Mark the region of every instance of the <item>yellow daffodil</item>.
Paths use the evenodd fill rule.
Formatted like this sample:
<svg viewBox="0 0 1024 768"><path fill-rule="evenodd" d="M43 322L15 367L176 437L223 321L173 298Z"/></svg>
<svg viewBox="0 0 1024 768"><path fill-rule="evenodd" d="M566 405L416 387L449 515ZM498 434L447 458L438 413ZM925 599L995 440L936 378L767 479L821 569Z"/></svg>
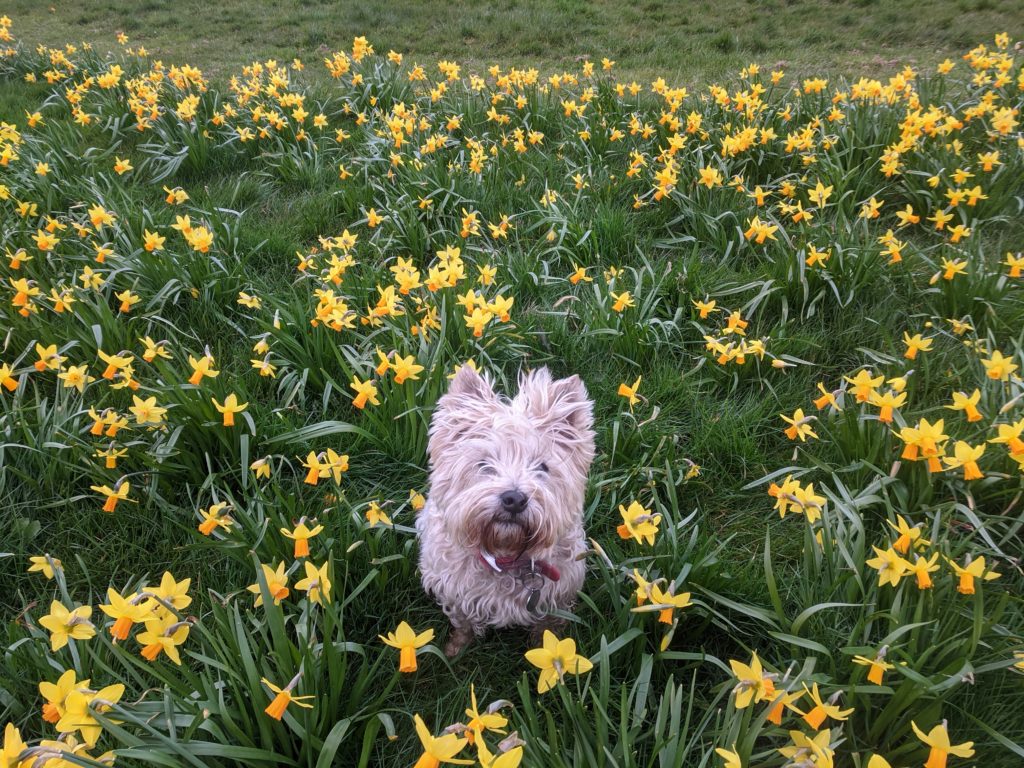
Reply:
<svg viewBox="0 0 1024 768"><path fill-rule="evenodd" d="M323 531L323 525L315 525L311 528L306 525L306 519L302 518L293 529L281 528L280 533L286 537L294 541L294 558L308 557L310 551L308 542L312 538L316 536Z"/></svg>
<svg viewBox="0 0 1024 768"><path fill-rule="evenodd" d="M222 404L218 403L216 399L210 398L217 411L223 415L223 427L229 427L234 426L235 422L234 418L235 414L244 411L247 407L249 403L239 403L236 395L232 393L227 396Z"/></svg>
<svg viewBox="0 0 1024 768"><path fill-rule="evenodd" d="M623 505L619 505L619 512L623 519L623 523L618 526L617 531L621 539L632 539L641 544L645 543L649 546L653 546L662 517L660 514L655 514L650 510L644 507L638 501L632 501L628 508Z"/></svg>
<svg viewBox="0 0 1024 768"><path fill-rule="evenodd" d="M134 624L143 622L152 617L156 606L155 602L138 594L126 598L110 586L107 591L108 603L99 605L101 611L115 620L109 629L110 634L115 641L122 641L127 639Z"/></svg>
<svg viewBox="0 0 1024 768"><path fill-rule="evenodd" d="M106 714L117 705L124 693L126 687L122 684L114 684L95 691L72 690L67 696L64 703L65 712L55 725L56 730L61 733L79 732L87 746L94 747L102 732L102 727L96 719L94 714L100 714L110 717ZM120 721L114 720L115 725Z"/></svg>
<svg viewBox="0 0 1024 768"><path fill-rule="evenodd" d="M873 659L862 656L854 656L852 661L856 664L868 667L868 672L867 677L868 681L876 685L882 685L884 673L889 670L894 668L894 665L884 660L887 653L887 647L883 647L878 652Z"/></svg>
<svg viewBox="0 0 1024 768"><path fill-rule="evenodd" d="M53 579L58 571L62 570L62 564L60 560L52 557L48 554L40 556L30 556L29 560L31 564L28 570L29 573L40 572L49 580Z"/></svg>
<svg viewBox="0 0 1024 768"><path fill-rule="evenodd" d="M332 585L328 573L329 562L326 562L318 568L307 560L304 564L305 577L295 583L295 589L306 593L311 602L322 605L330 602Z"/></svg>
<svg viewBox="0 0 1024 768"><path fill-rule="evenodd" d="M984 555L973 559L969 554L965 561L965 565L961 566L953 560L947 560L959 578L957 590L962 594L975 594L977 584L981 581L994 580L1001 576L993 570L987 570Z"/></svg>
<svg viewBox="0 0 1024 768"><path fill-rule="evenodd" d="M970 396L962 392L954 392L952 396L953 405L944 406L951 410L964 411L969 422L973 422L981 420L983 416L980 411L976 407L981 397L981 393L979 389L975 389Z"/></svg>
<svg viewBox="0 0 1024 768"><path fill-rule="evenodd" d="M492 731L503 734L502 730L508 723L508 719L500 714L500 708L509 702L494 702L483 714L479 711L475 694L475 686L471 684L470 690L471 706L465 710L468 719L466 726L466 736L470 744L483 745L482 735L487 731Z"/></svg>
<svg viewBox="0 0 1024 768"><path fill-rule="evenodd" d="M984 454L987 447L984 443L974 446L962 440L955 443L953 456L945 456L941 459L948 469L963 468L963 479L970 481L985 477L976 461Z"/></svg>
<svg viewBox="0 0 1024 768"><path fill-rule="evenodd" d="M842 693L838 692L830 699L830 703L823 702L820 696L817 683L813 683L812 688L808 689L805 683L804 687L805 694L810 698L814 706L801 716L809 726L816 731L820 729L822 723L829 718L839 721L845 720L854 710L852 709L842 710L832 702Z"/></svg>
<svg viewBox="0 0 1024 768"><path fill-rule="evenodd" d="M364 409L368 402L373 405L380 405L380 401L377 398L377 387L370 381L362 381L357 377L353 376L350 386L356 393L356 397L353 400L353 406L359 409Z"/></svg>
<svg viewBox="0 0 1024 768"><path fill-rule="evenodd" d="M415 728L423 751L413 768L438 768L443 763L447 764L472 765L474 761L454 757L468 744L468 740L453 733L449 733L435 738L427 728L421 717L417 713L414 717Z"/></svg>
<svg viewBox="0 0 1024 768"><path fill-rule="evenodd" d="M43 720L48 723L56 724L66 712L65 702L72 691L89 692L90 679L78 680L75 669L69 669L60 675L56 683L41 681L38 686L40 694L45 700L42 709ZM15 761L12 766L18 765Z"/></svg>
<svg viewBox="0 0 1024 768"><path fill-rule="evenodd" d="M299 707L312 709L314 705L307 703L307 700L315 698L313 695L297 696L290 693L297 685L301 676L298 674L283 688L278 687L265 678L261 678L261 682L274 694L272 701L265 709L265 713L274 719L280 721L283 717L289 705L294 704Z"/></svg>
<svg viewBox="0 0 1024 768"><path fill-rule="evenodd" d="M641 381L641 377L638 377L632 385L628 385L624 383L620 383L617 393L618 395L627 399L631 410L634 405L639 402L639 398L637 394Z"/></svg>
<svg viewBox="0 0 1024 768"><path fill-rule="evenodd" d="M901 515L897 515L896 523L889 521L886 522L896 531L900 534L896 541L893 544L893 549L902 555L906 555L912 547L917 548L927 547L931 542L921 536L921 525L911 526Z"/></svg>
<svg viewBox="0 0 1024 768"><path fill-rule="evenodd" d="M786 435L790 440L794 440L799 439L803 443L808 437L817 439L818 435L813 431L809 425L816 417L812 415L810 416L805 415L803 409L796 409L791 417L784 414L779 414L783 421L790 425L784 431Z"/></svg>
<svg viewBox="0 0 1024 768"><path fill-rule="evenodd" d="M69 639L82 640L87 640L95 636L96 628L89 619L92 613L92 606L81 606L71 610L65 607L61 602L54 600L51 604L49 613L39 619L39 624L50 632L51 650L55 652L67 645Z"/></svg>
<svg viewBox="0 0 1024 768"><path fill-rule="evenodd" d="M527 651L526 658L529 663L541 670L539 675L537 689L538 693L545 693L557 684L564 681L564 676L568 674L577 675L590 671L594 665L589 660L577 654L575 641L571 638L560 639L549 630L544 631L542 647Z"/></svg>
<svg viewBox="0 0 1024 768"><path fill-rule="evenodd" d="M209 509L200 509L199 511L202 521L197 529L205 536L211 535L214 530L221 527L225 532L229 531L234 522L230 515L226 511L229 507L228 502L220 502L210 505Z"/></svg>
<svg viewBox="0 0 1024 768"><path fill-rule="evenodd" d="M167 613L144 620L145 630L136 635L136 641L142 646L141 655L149 661L153 661L163 652L174 664L180 666L181 662L178 647L186 641L191 625L188 621L180 620L172 614Z"/></svg>
<svg viewBox="0 0 1024 768"><path fill-rule="evenodd" d="M288 586L288 577L285 571L285 563L281 561L275 569L265 564L261 564L263 579L266 583L267 590L273 600L275 605L279 605L281 600L287 597L290 593ZM256 595L254 606L258 607L263 605L263 596L260 581L248 586L247 591Z"/></svg>
<svg viewBox="0 0 1024 768"><path fill-rule="evenodd" d="M866 561L866 565L878 571L879 579L879 586L890 584L894 587L898 586L900 580L907 572L909 565L894 549L883 550L877 547L873 546L876 557Z"/></svg>
<svg viewBox="0 0 1024 768"><path fill-rule="evenodd" d="M948 734L946 721L936 725L926 734L917 726L916 722L912 721L912 728L917 738L930 748L929 756L925 764L925 768L946 768L948 757L952 755L957 757L968 758L974 755L973 742L966 742L956 745L952 745Z"/></svg>
<svg viewBox="0 0 1024 768"><path fill-rule="evenodd" d="M428 629L421 633L417 634L406 621L402 621L393 632L389 632L387 636L379 635L382 642L391 647L398 649L400 653L399 671L405 673L415 672L417 668L416 651L433 640L434 634L433 629Z"/></svg>
<svg viewBox="0 0 1024 768"><path fill-rule="evenodd" d="M90 486L91 490L105 497L105 501L102 508L104 512L110 513L114 512L117 504L121 501L134 502L127 497L130 492L130 482L123 479L116 484L114 488L105 485L99 486Z"/></svg>
<svg viewBox="0 0 1024 768"><path fill-rule="evenodd" d="M732 749L728 750L723 748L716 748L715 753L722 758L723 762L722 768L743 768L742 761L734 745Z"/></svg>
<svg viewBox="0 0 1024 768"><path fill-rule="evenodd" d="M923 338L920 332L912 336L908 333L904 331L903 340L907 348L904 354L905 358L911 360L916 359L919 352L930 350L934 342L934 339L928 338Z"/></svg>
<svg viewBox="0 0 1024 768"><path fill-rule="evenodd" d="M755 651L749 664L730 659L729 663L737 682L733 689L736 709L744 709L754 703L773 699L775 695L774 676L764 671L760 660Z"/></svg>

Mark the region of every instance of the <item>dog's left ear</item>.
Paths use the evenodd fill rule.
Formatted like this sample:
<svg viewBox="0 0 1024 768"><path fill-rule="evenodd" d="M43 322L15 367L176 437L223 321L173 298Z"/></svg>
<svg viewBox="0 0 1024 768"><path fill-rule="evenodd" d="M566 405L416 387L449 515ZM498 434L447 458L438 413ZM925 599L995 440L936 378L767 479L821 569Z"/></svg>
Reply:
<svg viewBox="0 0 1024 768"><path fill-rule="evenodd" d="M553 380L547 368L540 368L526 375L521 379L519 392L514 402L521 407L523 412L561 446L577 454L583 464L588 467L594 453L593 406L582 379L575 375L559 380Z"/></svg>

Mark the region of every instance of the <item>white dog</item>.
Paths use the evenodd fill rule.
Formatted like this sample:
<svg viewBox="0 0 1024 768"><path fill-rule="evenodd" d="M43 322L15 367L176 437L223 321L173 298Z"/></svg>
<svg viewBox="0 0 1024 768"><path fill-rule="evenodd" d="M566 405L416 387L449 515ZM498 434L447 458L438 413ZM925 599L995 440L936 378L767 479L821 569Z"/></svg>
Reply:
<svg viewBox="0 0 1024 768"><path fill-rule="evenodd" d="M545 617L550 610L571 608L584 579L583 501L588 471L594 456L593 406L579 377L554 381L545 367L521 377L519 393L512 401L495 393L490 382L468 366L461 367L432 417L428 448L431 470L428 500L417 519L423 588L437 599L453 626L444 652L453 657L488 627L529 626L537 633L558 622Z"/></svg>

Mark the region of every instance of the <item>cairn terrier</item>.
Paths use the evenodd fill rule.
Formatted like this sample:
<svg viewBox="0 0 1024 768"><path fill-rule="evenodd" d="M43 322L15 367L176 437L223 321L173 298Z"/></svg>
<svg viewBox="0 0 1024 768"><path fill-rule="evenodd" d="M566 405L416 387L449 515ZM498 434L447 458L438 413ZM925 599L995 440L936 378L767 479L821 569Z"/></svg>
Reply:
<svg viewBox="0 0 1024 768"><path fill-rule="evenodd" d="M423 586L440 604L452 625L444 653L452 657L489 627L527 626L537 636L560 623L548 612L571 608L584 579L583 501L589 468L594 457L593 404L578 376L555 381L545 367L522 376L518 393L512 400L495 393L489 380L463 365L440 400L431 421L428 448L431 472L428 499L417 520Z"/></svg>

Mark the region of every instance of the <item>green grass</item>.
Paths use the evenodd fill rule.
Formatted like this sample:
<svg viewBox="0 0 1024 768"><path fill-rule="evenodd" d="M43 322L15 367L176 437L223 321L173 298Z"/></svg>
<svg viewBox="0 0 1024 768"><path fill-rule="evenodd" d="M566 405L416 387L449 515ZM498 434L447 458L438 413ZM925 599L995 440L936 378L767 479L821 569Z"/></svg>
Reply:
<svg viewBox="0 0 1024 768"><path fill-rule="evenodd" d="M906 423L945 416L952 438L978 443L1019 412L1020 371L1003 384L986 379L977 353L949 331L948 318L969 315L975 330L963 338L1021 359L1024 302L1000 261L1024 241L1018 205L1024 158L1018 143L970 123L955 135L967 147L959 158L939 139L905 155L903 174L885 179L875 159L897 136L906 105L842 103L849 116L831 150L817 136L812 165L783 148L786 134L829 112L834 81L823 98L776 88L756 124L776 129L778 141L727 159L720 142L736 117L701 97L708 82L753 61L786 63L786 86L813 72L892 75L906 62L919 62L921 99L962 111L982 98L963 73L962 50L998 30L1021 31L1020 13L1011 2L956 5L812 4L617 7L606 3L514 7L277 5L271 13L246 3L143 5L120 17L114 4L85 2L52 14L32 3L11 8L15 35L28 43L91 39L104 51L117 28L170 63L193 62L214 76L200 115L207 139L172 116L181 92L164 91L158 129L140 135L125 118L124 91L89 92L89 110L104 119L85 129L74 126L61 88L23 82L49 65L24 52L0 81L0 114L23 129L22 159L0 173L16 200L37 201L40 212L79 222L97 200L117 214L117 256L105 268L113 287L81 293L78 314L16 314L4 258L0 362L15 365L21 388L0 401L0 586L11 608L0 664L0 722L12 721L29 739L53 734L38 716L38 682L72 666L98 684L126 681L125 731L104 733L102 746L121 749L121 759L182 764L198 753L209 765L315 763L338 724L348 722L334 764L411 765L419 755L410 715L421 713L434 733L463 716L472 682L481 702L509 698L530 765L719 765L712 748L739 745L745 765L779 766L787 729L807 728L792 714L781 730L764 722L764 705L737 711L726 661L758 654L789 685L814 682L853 708L835 764L860 768L878 751L896 766L922 764L926 756L909 727L949 720L953 742L975 739L979 765L1014 766L1022 753L1021 676L1007 669L1024 632L1019 563L1021 476L1002 445L988 444L982 482L925 474L920 464L893 465L903 445L847 392L842 414L819 414L817 442L790 443L778 414L812 407L819 380L836 389L861 366L909 376ZM591 676L539 697L523 631L501 631L449 664L428 648L415 675L398 676L395 654L375 639L402 620L445 636L444 617L419 587L407 492L426 488L424 426L453 366L471 356L508 388L521 368L549 364L558 376L580 373L594 399L598 448L586 504L587 530L608 558L592 553L587 585L568 631L598 664ZM365 89L324 77L320 59L365 32L380 55L392 47L428 67L441 56L471 63L580 70L579 56L617 58L621 76L689 83L695 92L677 111L701 113L708 135L689 134L677 187L660 203L650 200L664 126L649 139L606 140L611 125L625 128L632 113L656 125L664 104L650 95L625 103L603 79L585 123L595 136L584 145L559 101L581 96L575 85L553 94L530 88L525 128L544 130L544 144L515 154L483 115L490 102L456 84L438 105L373 60L362 68L381 101L372 109ZM427 342L409 332L410 314L339 333L310 326L321 281L295 271L296 258L346 229L359 234L356 261L338 288L362 317L397 256L410 255L424 273L445 245L462 246L469 276L457 289L417 294L437 307L447 326ZM95 612L99 637L52 654L38 622L52 599L97 605L110 585L125 591L166 571L192 580L194 628L182 648L185 666L141 660L135 639L113 645ZM101 467L85 411L91 406L127 409L132 398L97 381L81 397L31 367L36 341L69 346L63 354L99 373L96 349L139 352L139 336L170 340L174 362L136 365L142 393L170 406L167 432L132 428L122 440L130 452L116 472ZM250 60L300 55L309 66L294 88L330 117L330 131L308 144L288 130L248 147L208 119L229 75ZM1004 575L971 598L957 594L952 569L944 564L933 592L877 587L870 546L889 547L896 514L920 523L944 556L984 555ZM251 608L255 563L292 562L291 543L276 533L302 516L320 516L327 529L313 544L315 562L332 561L336 602L321 612L293 594L279 610ZM958 209L974 233L958 245L926 224L896 231L907 243L902 264L888 267L877 242L905 204L930 212L944 200L924 179L969 164L990 197L976 209ZM455 112L464 118L459 134L499 148L481 177L459 168L460 140L412 164L424 131L405 145L405 163L390 180L385 118L398 100L414 102L440 126ZM36 253L22 270L44 287L74 281L91 258L91 237L64 230L62 246L47 259L30 238L45 221L19 218L11 200L3 204L2 246ZM471 286L481 263L496 265L501 293L516 297L512 320L474 340L453 300ZM694 597L663 654L664 625L633 611L632 569L679 581ZM768 357L720 366L704 347L726 318L699 319L692 300L710 297L749 320L748 339L766 339ZM424 380L399 387L381 380L382 406L352 407L350 376L369 377L377 347L419 357ZM812 527L794 512L780 521L765 487L792 472L828 496L828 514ZM316 707L281 726L269 721L260 675L283 684L301 667ZM618 506L636 499L665 515L655 548L618 538ZM792 181L804 203L818 178L836 189L811 224L796 225L777 206L780 185ZM351 455L341 486L302 484L301 458L329 447ZM769 208L756 209L745 193L696 185L697 170L711 164L774 193ZM889 691L870 690L850 657L873 652L893 632ZM214 541L197 534L197 509L232 500L238 529ZM184 211L216 232L211 255L195 254L169 226ZM489 222L512 216L509 240L459 236L464 207ZM976 427L945 408L952 391L979 387L986 419ZM47 552L64 561L66 588L25 573L27 557ZM124 471L133 499L108 517L90 485L116 482ZM210 400L234 391L250 406L234 430L222 429ZM210 347L221 376L190 389L186 359ZM279 378L263 380L250 367L252 344L267 332ZM390 501L397 529L367 529L361 515L371 499ZM777 240L758 247L741 234L754 214L781 224ZM912 363L902 358L902 331L935 336L934 348ZM804 269L799 249L809 242L834 248L827 270ZM931 284L943 256L968 258L969 275ZM676 744L665 725L674 703L693 716ZM129 287L143 298L131 314L118 316L113 292ZM640 375L642 400L631 413L615 390ZM167 234L166 251L155 256L140 249L144 228ZM885 200L882 219L865 223L857 210L872 195ZM162 185L183 186L192 198L180 209L164 204ZM248 464L271 453L274 479L256 483ZM975 155L997 146L1004 165L982 173ZM187 160L166 179L155 179L164 163L189 144ZM638 306L617 315L609 292L633 292ZM649 166L628 181L629 149L646 152ZM960 61L953 79L931 77L935 60ZM136 170L123 178L111 172L115 156L130 158ZM259 311L235 303L242 289L264 299ZM390 216L377 230L364 223L371 205ZM586 265L594 283L568 284L575 265ZM26 130L24 115L39 107L46 125ZM341 105L368 112L369 127L359 127ZM554 209L537 202L548 188L562 196ZM93 74L107 67L90 54L79 60ZM36 160L52 164L47 180L32 173ZM1012 85L998 102L1021 107ZM614 266L624 271L610 286L601 273ZM353 135L340 145L330 138L338 127ZM339 161L356 174L340 182Z"/></svg>
<svg viewBox="0 0 1024 768"><path fill-rule="evenodd" d="M623 73L637 78L663 76L671 82L695 84L736 71L753 61L802 73L832 72L852 76L890 72L898 62L930 66L1001 30L1018 35L1024 27L1024 10L1013 0L904 0L895 4L877 0L838 0L824 4L807 0L738 0L673 2L652 0L631 4L601 0L520 0L498 6L478 0L457 0L445 3L410 0L377 4L288 1L277 3L256 3L246 0L123 3L110 0L40 3L33 0L12 0L6 11L22 24L24 40L33 44L83 40L110 47L118 30L167 61L188 61L219 77L256 59L272 57L288 61L297 55L312 65L326 52L345 47L354 35L369 34L379 51L398 50L429 63L447 57L480 69L495 63L511 62L548 68L576 68L583 57L615 59Z"/></svg>

